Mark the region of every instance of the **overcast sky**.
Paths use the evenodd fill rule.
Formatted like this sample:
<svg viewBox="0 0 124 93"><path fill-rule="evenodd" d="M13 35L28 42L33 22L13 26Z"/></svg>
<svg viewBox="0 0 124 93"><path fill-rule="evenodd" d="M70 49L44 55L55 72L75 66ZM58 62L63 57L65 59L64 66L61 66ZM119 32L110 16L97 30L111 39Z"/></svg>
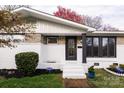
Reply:
<svg viewBox="0 0 124 93"><path fill-rule="evenodd" d="M103 19L103 23L105 24L109 24L115 27L121 29L119 30L124 30L124 5L117 5L119 6L115 5L117 6L113 5L110 6L106 5L100 5L102 6L98 5L93 5L95 6L91 5L88 6L84 5L85 6L80 5L82 6L78 5L75 6L73 5L68 6L70 5L66 6L68 5L62 7L73 9L71 10L73 10L80 14L92 16L101 16ZM53 12L57 10L57 5L52 5L40 6L36 5L38 6L31 6L34 8L48 13L53 14Z"/></svg>

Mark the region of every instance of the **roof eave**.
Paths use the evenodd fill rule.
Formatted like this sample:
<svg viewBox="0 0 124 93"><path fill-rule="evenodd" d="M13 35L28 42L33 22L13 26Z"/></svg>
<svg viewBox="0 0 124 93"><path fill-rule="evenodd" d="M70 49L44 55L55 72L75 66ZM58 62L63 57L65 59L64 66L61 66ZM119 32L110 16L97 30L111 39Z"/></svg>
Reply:
<svg viewBox="0 0 124 93"><path fill-rule="evenodd" d="M89 29L91 31L97 30L91 27L89 27L78 23L72 22L73 21L66 20L55 16L57 16L50 15L46 13L43 13L43 12L34 9L23 7L14 10L13 12L16 12L19 13L23 11L31 12L30 13L35 14L38 16L38 14L41 19L44 19L49 21L53 21L54 22L60 23L65 25L72 26L72 27L75 27L84 30L84 31L88 31ZM40 16L42 16L41 18ZM43 18L42 17L43 17Z"/></svg>

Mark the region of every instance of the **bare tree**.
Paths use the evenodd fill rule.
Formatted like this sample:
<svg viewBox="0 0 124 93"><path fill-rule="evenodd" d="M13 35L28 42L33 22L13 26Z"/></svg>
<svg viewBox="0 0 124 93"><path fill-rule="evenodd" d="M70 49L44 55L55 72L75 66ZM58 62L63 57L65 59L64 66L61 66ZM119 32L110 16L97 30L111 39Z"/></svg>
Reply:
<svg viewBox="0 0 124 93"><path fill-rule="evenodd" d="M35 28L35 24L34 24L29 20L26 19L19 14L10 12L11 11L7 9L5 10L6 9L1 9L0 12L0 32L1 36L5 35L9 35L10 38L6 39L4 39L0 38L0 46L3 47L7 46L9 47L13 47L14 45L13 46L13 41L11 37L13 33L14 34L16 33L20 34L29 32L32 33L33 33L34 29L32 28Z"/></svg>
<svg viewBox="0 0 124 93"><path fill-rule="evenodd" d="M85 21L84 22L85 25L92 27L98 30L98 29L102 27L102 18L99 16L94 17L88 16L83 16Z"/></svg>
<svg viewBox="0 0 124 93"><path fill-rule="evenodd" d="M104 25L98 30L107 31L119 31L119 29L111 26L112 25L107 24L105 25Z"/></svg>
<svg viewBox="0 0 124 93"><path fill-rule="evenodd" d="M27 5L4 5L0 7L2 8L0 9L5 10L12 11L12 10L22 7L28 7L29 8L31 6Z"/></svg>

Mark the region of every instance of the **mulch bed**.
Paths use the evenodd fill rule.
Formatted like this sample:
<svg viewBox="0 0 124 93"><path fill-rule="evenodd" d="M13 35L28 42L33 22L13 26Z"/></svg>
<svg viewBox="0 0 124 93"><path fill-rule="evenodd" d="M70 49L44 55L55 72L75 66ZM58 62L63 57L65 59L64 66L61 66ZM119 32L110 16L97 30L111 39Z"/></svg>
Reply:
<svg viewBox="0 0 124 93"><path fill-rule="evenodd" d="M25 74L21 72L16 69L0 69L0 76L2 76L6 78L10 78L13 77L17 78L21 78L27 76ZM45 69L36 69L36 71L29 76L34 76L42 74L46 74L50 73L48 74L52 73L57 74L58 73L62 73L62 71L55 69L57 70L54 70L50 71L50 72Z"/></svg>

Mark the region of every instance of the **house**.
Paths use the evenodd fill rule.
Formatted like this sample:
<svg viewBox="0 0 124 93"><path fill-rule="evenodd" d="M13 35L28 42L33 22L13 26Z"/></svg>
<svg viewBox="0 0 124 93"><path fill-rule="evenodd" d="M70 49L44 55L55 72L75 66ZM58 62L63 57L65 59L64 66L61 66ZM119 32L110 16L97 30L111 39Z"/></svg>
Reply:
<svg viewBox="0 0 124 93"><path fill-rule="evenodd" d="M37 52L39 55L39 63L37 68L44 69L48 67L51 67L55 69L60 69L64 71L66 77L66 72L68 73L72 72L77 73L78 71L82 73L83 73L87 72L87 68L93 65L97 68L104 68L114 63L122 63L123 65L124 55L124 32L122 31L95 31L95 29L84 25L80 24L51 15L48 14L34 9L22 7L15 10L13 11L21 14L25 17L29 17L35 20L36 26L35 32L34 34L30 33L26 33L33 36L33 38L31 39L19 34L13 35L17 41L19 39L24 39L20 43L16 43L18 47L12 49L8 48L0 48L0 55L1 53L0 60L0 69L14 69L16 68L15 59L15 54L22 52L31 51Z"/></svg>

